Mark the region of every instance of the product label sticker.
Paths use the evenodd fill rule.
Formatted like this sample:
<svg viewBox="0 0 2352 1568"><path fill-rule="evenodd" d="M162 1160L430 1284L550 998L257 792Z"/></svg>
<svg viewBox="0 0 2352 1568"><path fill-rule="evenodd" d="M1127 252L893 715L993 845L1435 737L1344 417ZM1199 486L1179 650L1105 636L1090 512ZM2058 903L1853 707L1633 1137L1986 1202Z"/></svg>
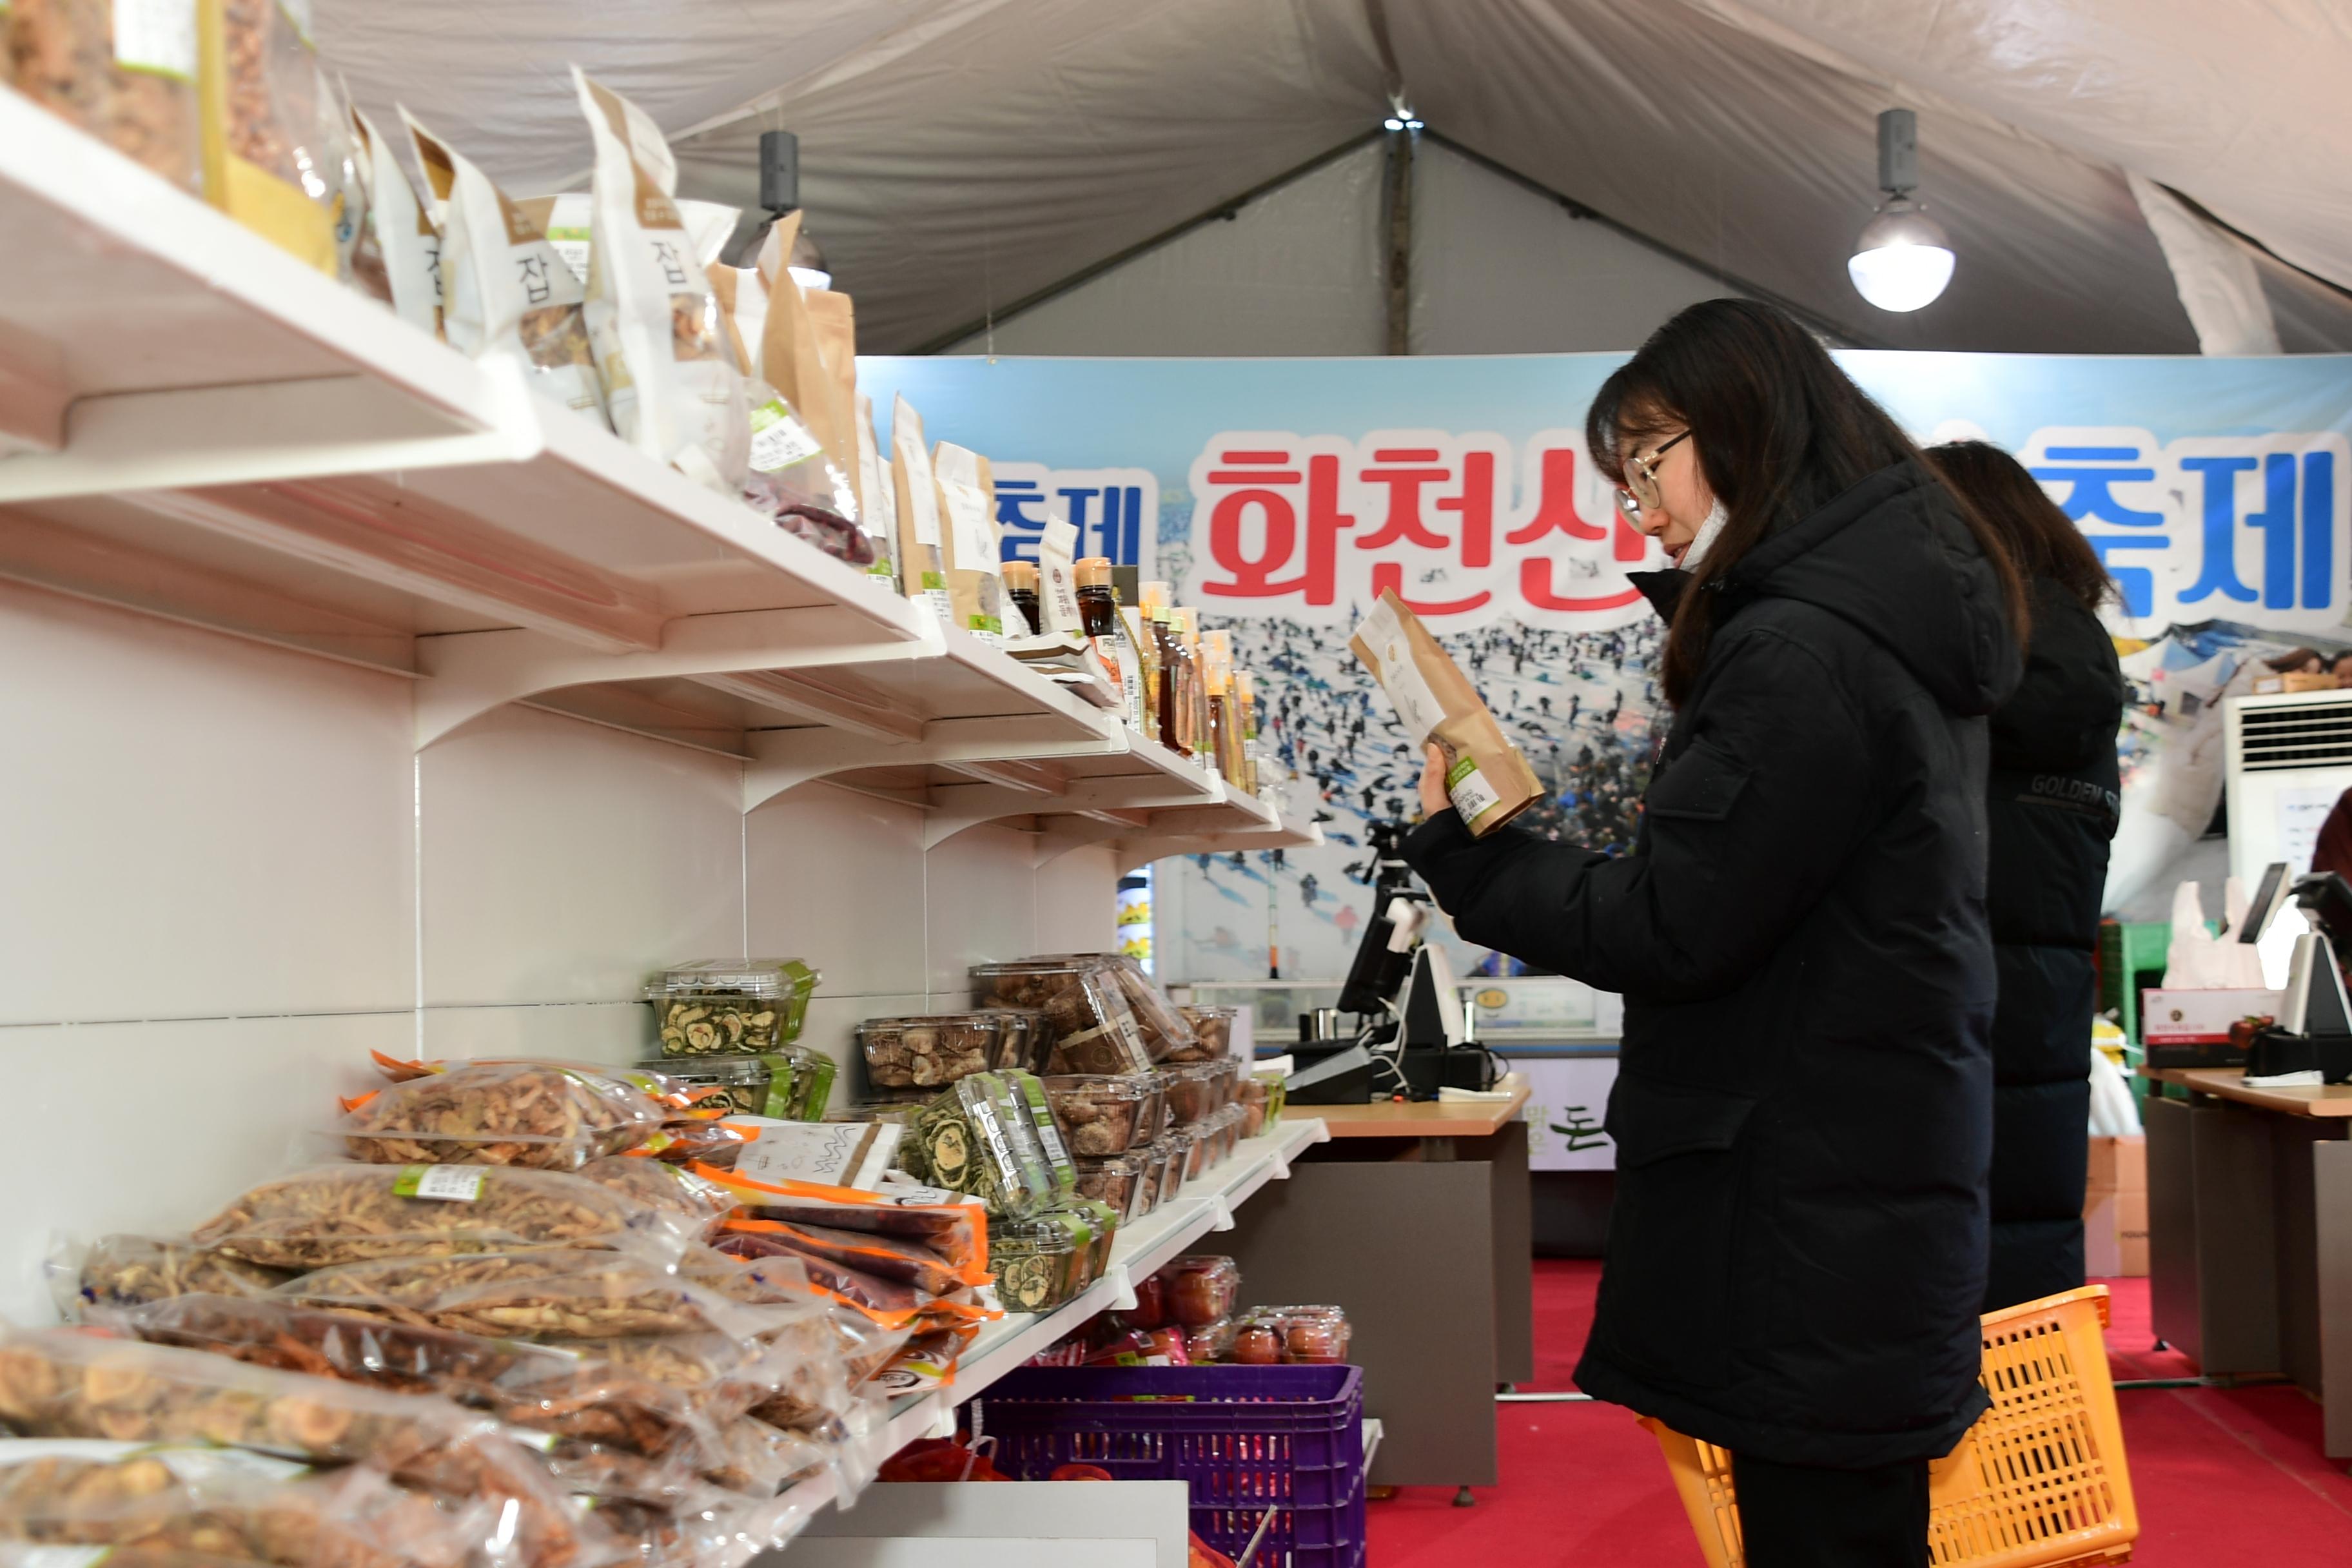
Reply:
<svg viewBox="0 0 2352 1568"><path fill-rule="evenodd" d="M1072 1163L1041 1085L1033 1079L1025 1081L1023 1086L1033 1111L1033 1121L1048 1158L1057 1170L1070 1166Z"/></svg>
<svg viewBox="0 0 2352 1568"><path fill-rule="evenodd" d="M114 0L112 10L113 47L117 64L125 69L163 76L181 80L193 80L197 71L197 0Z"/></svg>
<svg viewBox="0 0 2352 1568"><path fill-rule="evenodd" d="M1474 824L1479 817L1500 803L1500 796L1487 783L1471 758L1465 753L1447 772L1446 784L1450 799L1465 825Z"/></svg>
<svg viewBox="0 0 2352 1568"><path fill-rule="evenodd" d="M780 395L751 411L751 466L759 472L772 473L804 460L821 451L821 445Z"/></svg>
<svg viewBox="0 0 2352 1568"><path fill-rule="evenodd" d="M546 232L547 239L574 275L584 281L590 267L593 232L588 227L572 226L551 226Z"/></svg>
<svg viewBox="0 0 2352 1568"><path fill-rule="evenodd" d="M394 1183L394 1193L406 1197L447 1201L472 1202L479 1199L485 1176L485 1168L475 1166L436 1165L412 1165L404 1168Z"/></svg>

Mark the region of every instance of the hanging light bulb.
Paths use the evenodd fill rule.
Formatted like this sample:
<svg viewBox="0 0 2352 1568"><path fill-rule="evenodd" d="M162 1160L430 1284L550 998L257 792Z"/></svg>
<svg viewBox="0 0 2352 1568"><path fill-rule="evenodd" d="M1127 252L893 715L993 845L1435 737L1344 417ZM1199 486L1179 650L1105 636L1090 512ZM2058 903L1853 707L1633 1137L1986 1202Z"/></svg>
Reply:
<svg viewBox="0 0 2352 1568"><path fill-rule="evenodd" d="M1856 289L1873 306L1893 312L1913 312L1937 299L1948 285L1956 263L1947 233L1910 196L1917 183L1916 116L1909 110L1890 110L1879 116L1880 186L1887 197L1859 236L1847 268Z"/></svg>

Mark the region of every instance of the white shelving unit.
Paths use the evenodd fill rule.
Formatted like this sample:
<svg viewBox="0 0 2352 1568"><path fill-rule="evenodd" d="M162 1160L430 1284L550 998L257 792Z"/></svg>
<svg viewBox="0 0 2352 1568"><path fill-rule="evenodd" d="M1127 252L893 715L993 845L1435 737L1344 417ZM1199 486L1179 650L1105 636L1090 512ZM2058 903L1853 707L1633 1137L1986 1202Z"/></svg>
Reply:
<svg viewBox="0 0 2352 1568"><path fill-rule="evenodd" d="M701 489L588 422L533 396L517 367L461 357L19 98L0 100L0 576L414 680L418 750L507 705L526 706L745 761L744 810L821 779L929 812L927 847L976 825L1013 822L1040 831L1039 860L1104 841L1128 864L1168 851L1281 847L1315 838L1062 689L726 498Z"/></svg>

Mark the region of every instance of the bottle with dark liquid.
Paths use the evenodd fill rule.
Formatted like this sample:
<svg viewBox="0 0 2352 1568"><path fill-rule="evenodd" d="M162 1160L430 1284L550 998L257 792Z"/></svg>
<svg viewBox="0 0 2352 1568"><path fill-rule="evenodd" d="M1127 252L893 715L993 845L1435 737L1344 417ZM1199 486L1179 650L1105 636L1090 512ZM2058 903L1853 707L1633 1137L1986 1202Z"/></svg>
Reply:
<svg viewBox="0 0 2352 1568"><path fill-rule="evenodd" d="M1043 631L1039 596L1039 569L1034 563L1008 561L1003 564L1003 577L1007 595L1021 616L1021 625L1007 627L1010 635L1038 635Z"/></svg>
<svg viewBox="0 0 2352 1568"><path fill-rule="evenodd" d="M1075 572L1082 629L1093 644L1119 692L1121 714L1130 725L1142 729L1140 654L1129 639L1124 617L1120 616L1117 593L1111 580L1111 562L1106 557L1087 557L1075 563Z"/></svg>

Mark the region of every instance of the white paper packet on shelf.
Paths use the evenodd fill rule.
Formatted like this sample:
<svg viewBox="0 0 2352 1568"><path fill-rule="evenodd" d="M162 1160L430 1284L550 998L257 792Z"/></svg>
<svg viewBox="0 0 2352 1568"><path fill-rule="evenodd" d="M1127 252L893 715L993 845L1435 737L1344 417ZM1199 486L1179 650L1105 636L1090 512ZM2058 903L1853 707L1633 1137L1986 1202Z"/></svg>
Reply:
<svg viewBox="0 0 2352 1568"><path fill-rule="evenodd" d="M1005 602L1002 583L1000 534L993 515L993 488L986 459L970 449L941 440L933 450L934 474L942 511L943 552L955 625L992 644L1001 645L1003 637Z"/></svg>
<svg viewBox="0 0 2352 1568"><path fill-rule="evenodd" d="M693 237L671 196L677 168L657 126L635 107L573 68L573 79L595 148L586 321L616 433L650 456L722 494L738 495L751 463L744 384Z"/></svg>
<svg viewBox="0 0 2352 1568"><path fill-rule="evenodd" d="M609 425L583 314L582 286L544 235L477 166L427 132L404 108L401 112L416 148L443 237L441 273L444 335L453 347L478 359L507 356L522 365L535 393L554 403Z"/></svg>
<svg viewBox="0 0 2352 1568"><path fill-rule="evenodd" d="M1039 544L1040 606L1044 632L1055 635L1082 635L1083 620L1076 597L1074 562L1078 535L1076 527L1058 513L1050 513Z"/></svg>
<svg viewBox="0 0 2352 1568"><path fill-rule="evenodd" d="M585 286L593 236L593 197L590 192L568 192L547 197L529 198L519 204L537 216L543 208L542 227L550 241ZM686 226L697 258L707 271L712 268L740 216L739 209L720 204L677 198L674 203Z"/></svg>
<svg viewBox="0 0 2352 1568"><path fill-rule="evenodd" d="M443 336L441 283L442 237L394 150L364 112L352 109L357 163L368 199L368 221L384 265L394 310L400 318L437 337Z"/></svg>

